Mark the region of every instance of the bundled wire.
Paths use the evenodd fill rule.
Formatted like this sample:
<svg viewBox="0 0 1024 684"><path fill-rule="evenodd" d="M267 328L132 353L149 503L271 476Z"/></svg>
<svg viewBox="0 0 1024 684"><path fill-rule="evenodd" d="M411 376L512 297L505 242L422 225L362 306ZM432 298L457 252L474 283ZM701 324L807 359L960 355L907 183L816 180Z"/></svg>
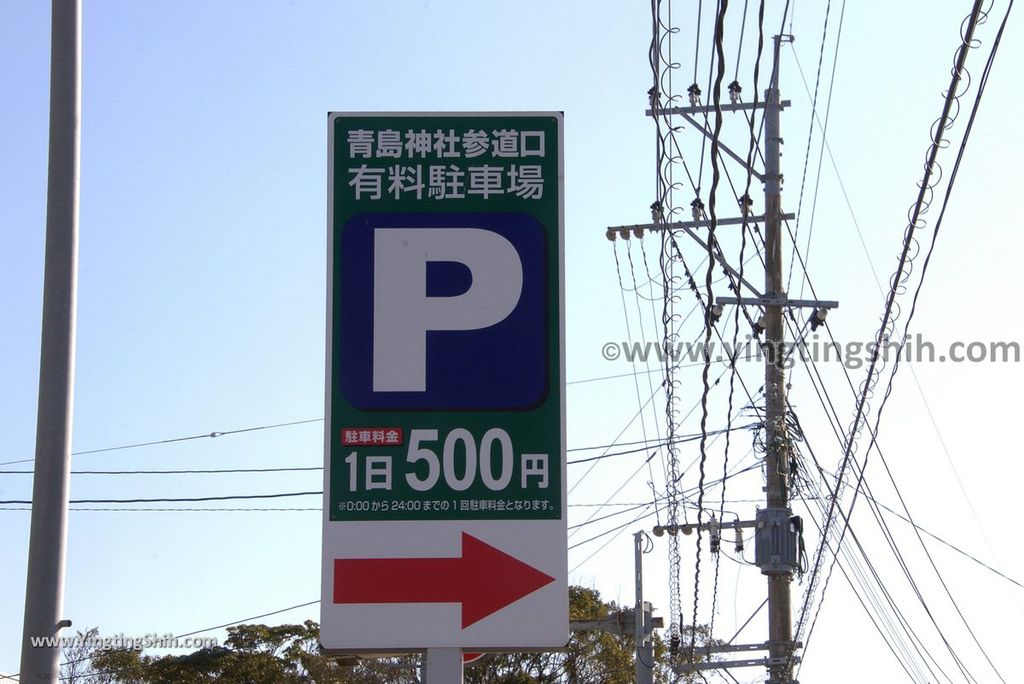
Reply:
<svg viewBox="0 0 1024 684"><path fill-rule="evenodd" d="M670 152L671 121L660 115L661 107L671 107L677 99L672 90L672 73L680 67L671 58L671 35L679 31L671 25L671 4L666 7L668 22L662 20L663 10L661 0L651 0L652 36L649 53L653 82L649 95L656 135L656 200L651 204L652 222L659 223L673 220L676 209L671 202L671 193L674 186L672 175L674 159ZM681 495L679 488L680 475L678 450L672 445L679 430L675 393L679 388L670 352L678 343L676 306L679 302L678 293L679 277L675 272L676 255L678 251L670 231L663 231L659 262L663 292L662 320L665 367L664 380L667 453L666 476L666 521L669 526L678 524ZM678 618L681 606L679 591L680 571L679 540L675 537L669 537L670 649L677 652L680 639L680 626Z"/></svg>
<svg viewBox="0 0 1024 684"><path fill-rule="evenodd" d="M743 279L745 267L745 260L744 256L747 246L748 219L751 205L750 190L753 179L753 160L757 142L754 125L754 116L748 118L749 128L749 143L746 159L746 179L744 193L738 201L744 221L741 227L741 240L739 262L739 279ZM761 0L759 4L758 17L758 45L755 59L753 87L754 94L753 111L757 112L760 64L763 51L764 37L763 28L765 1ZM734 402L736 371L736 354L732 359L732 371L730 375L727 405L727 430L731 425ZM719 576L719 565L716 558L712 600L711 618L709 622L709 636L713 636L718 596ZM734 312L733 348L738 351L739 320L741 307L736 305ZM738 71L747 14L747 4L745 0L741 27L740 46L737 52L736 74ZM723 459L723 474L728 472L731 435L727 434ZM723 481L719 511L719 520L723 519L725 512L726 489ZM739 296L739 288L735 286L734 291ZM735 79L734 84L739 85Z"/></svg>
<svg viewBox="0 0 1024 684"><path fill-rule="evenodd" d="M701 431L699 473L697 501L696 551L695 556L692 629L688 655L690 662L694 662L698 619L702 542L702 520L704 495L705 467L707 459L707 424L709 412L708 408L710 359L709 351L714 323L712 316L714 297L712 289L712 269L715 259L714 248L717 223L717 193L720 180L719 152L719 140L722 126L721 87L725 72L725 59L723 45L724 22L729 0L720 0L716 17L714 39L717 71L712 92L712 101L715 113L714 135L711 146L712 183L709 198L709 211L710 221L707 245L708 263L705 275L705 302L704 365L702 373L701 419L700 423Z"/></svg>
<svg viewBox="0 0 1024 684"><path fill-rule="evenodd" d="M931 141L926 158L924 176L919 186L919 193L909 212L909 224L904 233L904 242L897 270L890 281L890 289L868 372L859 394L856 413L847 435L843 458L836 480L836 489L822 525L822 544L816 555L811 588L817 580L829 533L846 479L846 471L855 454L855 444L870 411L867 403L875 388L882 368L879 362L879 346L890 339L900 310L895 298L906 292L918 248L914 233L924 227L923 215L927 212L934 189L942 175L936 160L939 150L949 145L942 135L954 124L959 110L959 99L969 87L970 77L964 66L968 51L978 45L973 37L976 28L985 21L987 14L982 8L982 0L977 0L970 15L964 20L961 29L961 42L955 54L950 86L946 92L943 112L931 128ZM949 181L943 206L943 214L967 139L1005 22L1005 17L994 44L957 160L953 175ZM842 517L845 521L836 546L841 544L849 527L849 520L864 480L866 461L861 467L849 509ZM891 375L871 433L872 437L868 452L875 444L881 414L892 389L892 380L898 367L899 353ZM806 626L811 594L810 590L801 611L796 638L800 639ZM961 617L982 653L998 677L1002 679L961 613ZM833 557L818 606L819 613L837 558ZM963 663L951 650L954 660L965 675ZM923 273L913 300L915 307L923 278ZM935 243L934 233L929 258ZM1007 18L1012 5L1012 0L1007 10Z"/></svg>

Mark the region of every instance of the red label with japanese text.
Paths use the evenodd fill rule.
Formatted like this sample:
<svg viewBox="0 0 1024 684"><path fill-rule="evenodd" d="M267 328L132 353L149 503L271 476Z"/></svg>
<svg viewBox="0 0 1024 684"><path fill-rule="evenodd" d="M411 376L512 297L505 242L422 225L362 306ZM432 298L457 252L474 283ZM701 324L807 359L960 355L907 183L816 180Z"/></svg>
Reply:
<svg viewBox="0 0 1024 684"><path fill-rule="evenodd" d="M380 446L401 445L403 441L403 430L399 427L346 427L341 430L341 443L345 446Z"/></svg>

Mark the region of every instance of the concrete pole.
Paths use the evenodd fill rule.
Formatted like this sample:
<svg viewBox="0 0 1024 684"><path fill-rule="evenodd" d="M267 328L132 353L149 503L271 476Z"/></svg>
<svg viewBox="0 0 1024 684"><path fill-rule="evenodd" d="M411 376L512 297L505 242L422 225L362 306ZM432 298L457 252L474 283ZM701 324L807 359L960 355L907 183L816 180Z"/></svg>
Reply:
<svg viewBox="0 0 1024 684"><path fill-rule="evenodd" d="M768 508L789 508L789 458L786 419L786 396L783 346L784 334L783 306L765 306L765 329L767 346L765 377L766 407L766 487ZM782 36L774 36L774 61L771 84L766 93L765 126L765 250L766 254L765 297L782 297L784 293L781 220L780 131L779 60ZM790 585L792 577L788 574L768 574L769 657L788 659L791 650L792 630ZM792 665L779 665L769 667L769 684L790 684L792 677Z"/></svg>
<svg viewBox="0 0 1024 684"><path fill-rule="evenodd" d="M21 682L58 682L60 649L57 645L33 646L32 637L57 637L62 617L69 488L74 366L78 230L81 0L52 0L51 65L48 182L41 348L35 460L20 677Z"/></svg>
<svg viewBox="0 0 1024 684"><path fill-rule="evenodd" d="M638 532L634 534L635 551L635 584L636 594L635 617L635 675L637 684L653 684L653 666L654 662L653 643L649 638L651 617L643 598L642 563L644 532Z"/></svg>

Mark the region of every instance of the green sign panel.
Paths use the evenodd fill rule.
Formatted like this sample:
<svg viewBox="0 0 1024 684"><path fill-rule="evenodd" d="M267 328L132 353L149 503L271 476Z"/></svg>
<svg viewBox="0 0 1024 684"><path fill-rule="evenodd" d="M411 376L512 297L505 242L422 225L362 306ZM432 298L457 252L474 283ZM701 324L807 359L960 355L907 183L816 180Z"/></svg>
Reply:
<svg viewBox="0 0 1024 684"><path fill-rule="evenodd" d="M328 395L329 518L333 521L561 519L564 505L562 237L562 123L560 114L331 114L329 130L330 249Z"/></svg>

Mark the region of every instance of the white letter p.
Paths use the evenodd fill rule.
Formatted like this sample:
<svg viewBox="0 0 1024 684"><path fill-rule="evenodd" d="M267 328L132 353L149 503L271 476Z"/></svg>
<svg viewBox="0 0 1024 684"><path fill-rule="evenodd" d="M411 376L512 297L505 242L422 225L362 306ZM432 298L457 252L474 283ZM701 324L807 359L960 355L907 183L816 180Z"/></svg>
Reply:
<svg viewBox="0 0 1024 684"><path fill-rule="evenodd" d="M426 392L426 331L465 331L486 328L501 322L515 310L522 292L523 270L518 252L506 238L492 231L474 228L376 228L374 236L373 377L373 392ZM457 262L467 267L471 275L471 286L462 294L454 296L427 297L427 262Z"/></svg>

